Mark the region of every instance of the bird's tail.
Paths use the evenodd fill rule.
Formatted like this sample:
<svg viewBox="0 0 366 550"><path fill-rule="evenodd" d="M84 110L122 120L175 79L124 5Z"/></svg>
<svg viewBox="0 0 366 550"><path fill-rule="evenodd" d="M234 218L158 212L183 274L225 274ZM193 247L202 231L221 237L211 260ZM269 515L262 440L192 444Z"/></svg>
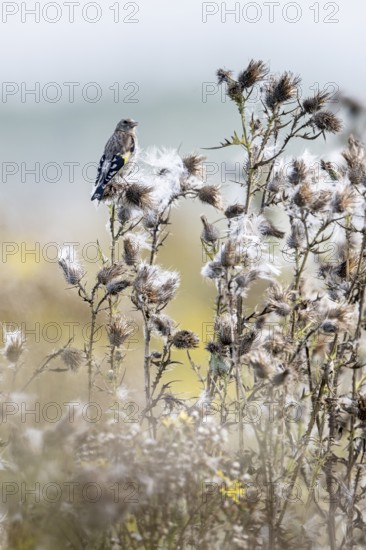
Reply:
<svg viewBox="0 0 366 550"><path fill-rule="evenodd" d="M93 194L91 198L92 201L96 199L99 200L101 200L103 196L104 191L104 187L102 185L98 185Z"/></svg>

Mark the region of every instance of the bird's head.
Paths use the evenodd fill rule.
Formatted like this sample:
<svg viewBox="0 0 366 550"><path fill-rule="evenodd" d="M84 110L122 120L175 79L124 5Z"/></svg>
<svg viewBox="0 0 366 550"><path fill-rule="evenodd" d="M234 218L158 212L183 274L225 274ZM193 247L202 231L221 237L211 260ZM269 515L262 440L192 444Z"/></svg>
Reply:
<svg viewBox="0 0 366 550"><path fill-rule="evenodd" d="M122 119L117 125L116 129L117 133L119 131L127 132L133 130L138 124L137 122L131 119Z"/></svg>

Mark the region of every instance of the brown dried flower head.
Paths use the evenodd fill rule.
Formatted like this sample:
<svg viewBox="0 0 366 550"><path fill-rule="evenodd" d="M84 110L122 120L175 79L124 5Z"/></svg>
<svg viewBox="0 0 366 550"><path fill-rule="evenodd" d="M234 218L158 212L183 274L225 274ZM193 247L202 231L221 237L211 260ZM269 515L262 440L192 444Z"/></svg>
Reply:
<svg viewBox="0 0 366 550"><path fill-rule="evenodd" d="M298 86L301 80L301 79L289 72L285 72L278 78L272 77L266 88L265 100L268 107L273 110L282 104L294 99L298 91Z"/></svg>
<svg viewBox="0 0 366 550"><path fill-rule="evenodd" d="M202 215L201 220L203 224L203 230L201 234L201 239L207 242L208 243L214 243L219 239L220 233L218 229L212 224L210 224L207 220L206 216Z"/></svg>
<svg viewBox="0 0 366 550"><path fill-rule="evenodd" d="M205 185L198 189L198 197L201 202L208 204L218 209L222 209L222 199L219 187L212 185Z"/></svg>
<svg viewBox="0 0 366 550"><path fill-rule="evenodd" d="M240 260L240 254L239 256L237 245L234 239L228 239L222 248L220 256L220 262L223 267L230 267L236 265Z"/></svg>
<svg viewBox="0 0 366 550"><path fill-rule="evenodd" d="M346 162L347 166L347 172L350 182L354 185L362 184L366 186L366 163L365 152L360 142L350 135L348 142L348 149L342 153L342 155Z"/></svg>
<svg viewBox="0 0 366 550"><path fill-rule="evenodd" d="M330 96L328 93L324 92L319 92L313 97L308 98L303 101L303 107L306 113L308 114L312 114L318 111L323 108L323 107L327 102L329 100Z"/></svg>
<svg viewBox="0 0 366 550"><path fill-rule="evenodd" d="M172 343L176 348L181 349L190 349L197 348L199 344L199 339L197 335L191 331L186 330L182 330L175 333L172 338Z"/></svg>
<svg viewBox="0 0 366 550"><path fill-rule="evenodd" d="M241 215L245 212L245 205L244 205L236 203L227 207L224 213L227 218L230 219L237 217Z"/></svg>
<svg viewBox="0 0 366 550"><path fill-rule="evenodd" d="M333 195L331 204L332 206L333 212L340 213L347 212L351 211L354 207L356 202L356 197L354 189L351 185L347 185L341 190L339 190Z"/></svg>
<svg viewBox="0 0 366 550"><path fill-rule="evenodd" d="M217 261L212 261L210 262L209 262L202 268L201 273L204 277L206 277L210 279L217 279L221 277L223 275L224 271L221 262Z"/></svg>
<svg viewBox="0 0 366 550"><path fill-rule="evenodd" d="M325 111L320 111L315 114L311 119L311 124L321 131L330 133L335 134L339 132L342 128L342 123L332 112L324 110Z"/></svg>
<svg viewBox="0 0 366 550"><path fill-rule="evenodd" d="M121 276L127 271L122 263L116 263L111 266L107 267L103 267L97 274L97 279L99 283L105 285L112 280Z"/></svg>
<svg viewBox="0 0 366 550"><path fill-rule="evenodd" d="M154 187L140 183L136 183L132 183L126 187L124 195L124 202L127 206L132 207L136 207L145 210L152 209L154 205L151 194Z"/></svg>
<svg viewBox="0 0 366 550"><path fill-rule="evenodd" d="M85 271L75 257L71 259L71 254L69 250L65 249L60 252L58 263L62 270L67 283L73 286L77 285L85 274Z"/></svg>
<svg viewBox="0 0 366 550"><path fill-rule="evenodd" d="M177 273L163 270L157 266L145 264L141 264L138 270L137 276L134 282L134 288L137 294L139 303L140 302L155 304L155 303L164 304L172 300L179 286L179 277Z"/></svg>
<svg viewBox="0 0 366 550"><path fill-rule="evenodd" d="M277 314L282 317L288 316L292 311L293 294L289 291L284 290L281 285L277 281L273 281L267 290L267 294L266 309Z"/></svg>
<svg viewBox="0 0 366 550"><path fill-rule="evenodd" d="M100 200L101 202L114 201L118 201L121 197L122 194L125 187L125 185L120 183L116 181L116 177L114 180L106 185L103 192L103 196Z"/></svg>
<svg viewBox="0 0 366 550"><path fill-rule="evenodd" d="M78 370L83 363L85 356L83 352L76 348L68 347L63 349L60 356L67 368L74 372Z"/></svg>
<svg viewBox="0 0 366 550"><path fill-rule="evenodd" d="M305 183L302 183L297 191L293 197L293 200L296 205L300 207L310 206L310 205L313 201L315 197L310 185L308 182L303 182Z"/></svg>
<svg viewBox="0 0 366 550"><path fill-rule="evenodd" d="M24 350L24 336L20 330L16 330L12 331L10 330L4 329L4 348L2 351L3 354L9 362L14 364L18 361Z"/></svg>
<svg viewBox="0 0 366 550"><path fill-rule="evenodd" d="M118 221L123 225L130 221L133 217L133 210L130 206L122 205L118 207L117 214Z"/></svg>
<svg viewBox="0 0 366 550"><path fill-rule="evenodd" d="M238 353L239 351L239 356L246 355L250 350L258 335L257 331L253 329L251 329L240 337L239 340L239 346Z"/></svg>
<svg viewBox="0 0 366 550"><path fill-rule="evenodd" d="M217 324L216 329L220 343L224 346L230 346L233 342L233 336L232 325L230 315L226 314L222 314L217 320Z"/></svg>
<svg viewBox="0 0 366 550"><path fill-rule="evenodd" d="M207 157L193 153L185 156L181 159L183 160L183 164L187 171L189 176L193 176L202 179L203 177L203 163L206 158Z"/></svg>
<svg viewBox="0 0 366 550"><path fill-rule="evenodd" d="M135 330L135 326L133 322L122 316L118 315L112 319L112 322L108 324L107 329L108 336L110 345L116 347L120 347L129 337Z"/></svg>
<svg viewBox="0 0 366 550"><path fill-rule="evenodd" d="M239 74L238 79L242 89L247 89L251 88L258 82L263 80L268 74L269 70L265 63L262 60L256 61L252 59L246 69Z"/></svg>
<svg viewBox="0 0 366 550"><path fill-rule="evenodd" d="M124 260L127 265L132 266L136 264L139 258L139 254L140 248L137 240L132 237L126 236L123 242L124 253L123 256Z"/></svg>
<svg viewBox="0 0 366 550"><path fill-rule="evenodd" d="M176 324L170 317L164 314L153 314L149 320L149 324L152 329L161 336L165 337L169 337L175 329Z"/></svg>
<svg viewBox="0 0 366 550"><path fill-rule="evenodd" d="M309 170L304 160L302 159L295 159L293 162L291 171L288 177L290 183L296 185L306 181L309 175Z"/></svg>
<svg viewBox="0 0 366 550"><path fill-rule="evenodd" d="M266 219L262 220L264 221L261 221L258 227L260 234L264 236L270 236L281 239L284 237L285 233L274 226L274 225L270 220Z"/></svg>
<svg viewBox="0 0 366 550"><path fill-rule="evenodd" d="M131 281L121 278L114 278L107 282L106 287L107 290L110 295L117 295L131 285Z"/></svg>
<svg viewBox="0 0 366 550"><path fill-rule="evenodd" d="M223 69L218 69L217 72L218 84L220 85L225 82L225 83L229 83L232 79L232 71L227 70Z"/></svg>

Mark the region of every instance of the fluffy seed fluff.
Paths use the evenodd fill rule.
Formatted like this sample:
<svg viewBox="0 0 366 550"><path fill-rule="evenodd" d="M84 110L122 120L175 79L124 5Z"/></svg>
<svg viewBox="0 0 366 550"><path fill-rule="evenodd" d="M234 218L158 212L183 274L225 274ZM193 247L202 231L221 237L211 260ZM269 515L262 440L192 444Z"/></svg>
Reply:
<svg viewBox="0 0 366 550"><path fill-rule="evenodd" d="M10 330L4 329L3 336L4 334L4 347L2 351L3 354L9 362L14 364L18 361L24 350L24 337L21 330L16 330L12 331Z"/></svg>
<svg viewBox="0 0 366 550"><path fill-rule="evenodd" d="M67 283L73 286L77 285L85 274L85 272L83 268L78 261L76 257L75 252L73 255L69 248L63 248L59 255L58 263L62 270Z"/></svg>

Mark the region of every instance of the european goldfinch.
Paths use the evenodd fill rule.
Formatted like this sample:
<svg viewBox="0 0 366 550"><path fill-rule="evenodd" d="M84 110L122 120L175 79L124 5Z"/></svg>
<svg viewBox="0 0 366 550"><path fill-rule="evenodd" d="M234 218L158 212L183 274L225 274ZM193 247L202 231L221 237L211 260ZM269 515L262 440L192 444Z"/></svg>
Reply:
<svg viewBox="0 0 366 550"><path fill-rule="evenodd" d="M117 174L121 174L126 171L126 167L131 161L135 153L137 140L136 141L135 127L139 124L131 119L122 119L117 125L114 133L108 141L105 147L104 153L100 160L95 186L96 188L90 200L102 200L105 189L107 185Z"/></svg>

